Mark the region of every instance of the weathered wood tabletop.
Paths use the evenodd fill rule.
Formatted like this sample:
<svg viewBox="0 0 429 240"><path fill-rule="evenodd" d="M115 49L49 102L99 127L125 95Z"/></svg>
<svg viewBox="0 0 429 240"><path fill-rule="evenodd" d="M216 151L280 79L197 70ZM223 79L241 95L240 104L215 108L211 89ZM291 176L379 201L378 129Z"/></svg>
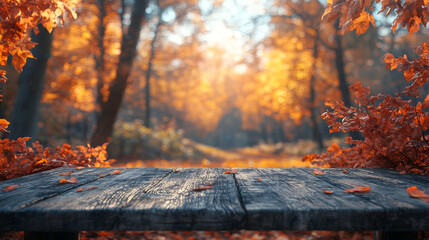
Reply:
<svg viewBox="0 0 429 240"><path fill-rule="evenodd" d="M429 203L410 197L406 191L406 187L415 186L422 190L429 191L429 177L407 174L402 175L394 171L379 169L348 169L347 173L339 169L324 169L325 174L313 175L314 169L239 169L237 174L224 174L225 169L194 168L173 170L144 168L125 169L119 174L110 174L115 168L87 168L79 170L72 168L60 168L11 180L0 182L0 189L17 184L18 188L12 191L0 192L0 231L67 231L100 230L234 230L242 229L257 230L363 230L406 231L429 230ZM370 186L371 192L349 194L343 190L358 186ZM61 178L69 179L74 176L78 182L59 184ZM95 186L99 188L78 192L79 187L84 189ZM195 192L196 187L213 187ZM321 190L332 190L333 194L325 194ZM59 175L70 171L74 173L64 176Z"/></svg>

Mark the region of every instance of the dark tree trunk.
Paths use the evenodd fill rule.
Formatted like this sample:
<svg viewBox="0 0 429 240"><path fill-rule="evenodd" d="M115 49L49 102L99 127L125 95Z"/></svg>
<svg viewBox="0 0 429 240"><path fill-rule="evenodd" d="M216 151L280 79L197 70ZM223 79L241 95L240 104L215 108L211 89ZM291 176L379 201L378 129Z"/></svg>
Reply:
<svg viewBox="0 0 429 240"><path fill-rule="evenodd" d="M318 126L317 119L315 112L315 108L316 103L315 102L316 98L315 87L316 70L317 66L316 65L319 53L319 45L318 38L319 36L318 29L316 29L316 36L314 40L313 51L312 55L313 59L313 66L311 72L309 87L310 91L310 100L309 105L310 115L310 119L312 127L313 133L313 137L314 141L316 141L320 150L324 149L324 146L323 139Z"/></svg>
<svg viewBox="0 0 429 240"><path fill-rule="evenodd" d="M110 92L108 99L103 104L97 121L96 128L91 140L91 144L94 146L101 145L106 142L108 142L113 130L113 126L121 104L131 70L133 61L136 54L136 47L138 42L142 24L145 14L145 10L148 4L148 0L137 0L134 5L131 17L131 22L127 32L122 35L121 51L117 68L116 76L109 88Z"/></svg>
<svg viewBox="0 0 429 240"><path fill-rule="evenodd" d="M28 59L26 64L19 77L18 84L18 91L12 115L11 121L10 132L7 137L11 139L16 139L19 137L32 137L32 142L37 135L39 114L42 94L43 92L47 62L50 56L50 52L52 40L52 35L40 25L38 27L40 31L38 35L32 34L32 41L38 44L32 51L34 59Z"/></svg>
<svg viewBox="0 0 429 240"><path fill-rule="evenodd" d="M146 110L145 119L144 123L145 127L150 128L151 107L150 104L151 97L150 92L150 79L152 70L153 62L155 55L156 46L155 45L159 31L163 22L162 21L161 16L159 16L158 22L155 29L153 38L151 42L150 49L150 54L147 67L146 75L145 98Z"/></svg>
<svg viewBox="0 0 429 240"><path fill-rule="evenodd" d="M335 62L337 70L339 84L339 88L341 93L342 99L345 105L345 106L350 107L351 105L351 101L349 89L349 86L347 82L345 70L344 55L342 43L342 35L341 37L338 33L336 34L335 35L335 41L336 45L335 52ZM337 20L335 24L335 29L338 29L339 24L339 20Z"/></svg>

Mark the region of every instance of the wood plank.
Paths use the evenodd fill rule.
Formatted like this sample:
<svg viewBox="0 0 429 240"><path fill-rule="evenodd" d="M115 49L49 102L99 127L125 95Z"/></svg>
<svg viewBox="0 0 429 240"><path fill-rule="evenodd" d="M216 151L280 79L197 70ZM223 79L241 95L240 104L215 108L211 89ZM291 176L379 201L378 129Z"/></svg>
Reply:
<svg viewBox="0 0 429 240"><path fill-rule="evenodd" d="M239 169L236 175L238 187L240 193L247 213L248 229L261 230L367 230L379 229L381 226L379 222L384 216L383 208L360 197L353 194L343 193L344 189L340 186L334 185L320 180L314 175L298 169ZM322 190L331 190L335 193L328 195L323 193ZM261 177L261 181L257 180Z"/></svg>
<svg viewBox="0 0 429 240"><path fill-rule="evenodd" d="M71 231L94 230L125 230L127 225L122 219L122 213L121 208L129 203L137 193L143 194L155 183L156 183L172 172L172 169L125 169L119 174L103 177L82 186L80 186L84 189L95 186L99 188L81 192L77 192L77 188L38 202L16 212L13 219L8 222L13 228L26 231ZM110 172L114 169L110 169L106 172Z"/></svg>
<svg viewBox="0 0 429 240"><path fill-rule="evenodd" d="M86 168L79 170L72 168L64 167L26 176L1 182L0 183L0 189L4 189L9 185L20 185L17 189L7 192L0 191L0 230L26 230L23 228L18 228L13 220L17 220L15 215L22 209L59 195L76 189L86 184L97 180L101 174L107 175L114 169L110 168ZM58 184L61 178L69 179L72 177L77 178L78 182L76 183L72 183ZM73 170L73 173L69 175L61 176L60 173L72 172Z"/></svg>
<svg viewBox="0 0 429 240"><path fill-rule="evenodd" d="M160 182L149 189L147 193L138 192L123 210L123 221L128 222L128 228L142 230L234 230L243 229L245 225L245 213L241 205L234 178L232 174L224 174L225 169L211 168L212 169L204 168L202 169L181 169L177 172L172 173ZM212 185L211 189L200 191L193 191L195 188Z"/></svg>
<svg viewBox="0 0 429 240"><path fill-rule="evenodd" d="M376 169L367 170L363 169L348 169L349 173L343 173L341 169L325 169L325 174L316 176L319 179L334 185L342 187L343 191L347 188L351 188L358 185L363 186L369 186L373 190L365 194L354 194L361 198L383 207L385 214L384 218L380 220L382 227L378 230L401 231L416 231L429 229L429 204L418 199L410 197L405 189L415 183L421 183L422 190L429 190L426 178L411 178L414 180L411 183L409 176L399 175L394 177L390 174L386 174L386 170ZM311 175L313 169L300 169L300 171L304 171Z"/></svg>
<svg viewBox="0 0 429 240"><path fill-rule="evenodd" d="M21 227L30 227L36 229L65 231L82 230L219 230L240 229L244 220L244 212L241 206L234 180L232 175L223 174L224 169L185 169L165 175L172 170L158 169L127 169L120 174L111 177L109 181L103 182L104 178L97 180L96 184L99 188L85 192L68 192L38 203L24 209L20 216L20 221L24 222ZM213 183L213 188L198 192L191 190L201 186L206 186ZM90 184L84 187L94 186Z"/></svg>

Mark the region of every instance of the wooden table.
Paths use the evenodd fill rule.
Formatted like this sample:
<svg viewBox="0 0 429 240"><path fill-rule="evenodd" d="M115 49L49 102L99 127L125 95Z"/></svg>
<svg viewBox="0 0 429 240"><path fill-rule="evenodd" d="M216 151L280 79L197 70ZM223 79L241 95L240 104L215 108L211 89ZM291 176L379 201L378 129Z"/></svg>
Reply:
<svg viewBox="0 0 429 240"><path fill-rule="evenodd" d="M326 172L321 175L313 175L314 169L297 168L285 169L239 169L237 174L224 174L226 169L213 168L165 169L144 168L124 169L118 174L111 174L114 168L86 168L79 170L72 168L60 168L11 180L0 182L0 189L4 189L8 185L20 185L17 189L7 192L0 192L0 231L27 231L27 239L43 232L76 232L86 230L133 230L137 231L156 230L237 230L241 229L256 230L355 230L400 231L404 232L429 230L429 203L410 197L406 191L407 187L416 186L420 189L429 192L429 177L407 174L402 175L394 171L379 169L337 169L322 169ZM369 186L372 190L366 193L347 193L343 190L359 186ZM59 184L61 178L69 179L74 176L78 182ZM95 186L99 188L78 192L79 187L84 189ZM194 189L208 186L213 187L199 191ZM321 190L331 190L334 194L325 194ZM61 176L60 174L72 171L70 175Z"/></svg>

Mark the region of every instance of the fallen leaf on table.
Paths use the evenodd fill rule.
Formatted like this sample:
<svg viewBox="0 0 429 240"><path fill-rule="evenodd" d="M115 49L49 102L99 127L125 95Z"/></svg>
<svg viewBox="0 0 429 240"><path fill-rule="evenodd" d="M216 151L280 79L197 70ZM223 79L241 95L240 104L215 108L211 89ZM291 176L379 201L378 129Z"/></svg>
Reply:
<svg viewBox="0 0 429 240"><path fill-rule="evenodd" d="M92 186L94 187L89 187L85 189L81 188L80 188L76 191L78 192L86 191L98 188L98 186Z"/></svg>
<svg viewBox="0 0 429 240"><path fill-rule="evenodd" d="M259 178L256 180L261 181L262 181L262 178Z"/></svg>
<svg viewBox="0 0 429 240"><path fill-rule="evenodd" d="M75 177L71 177L69 180L62 178L64 179L60 179L59 184L70 183L77 183L77 179Z"/></svg>
<svg viewBox="0 0 429 240"><path fill-rule="evenodd" d="M372 191L371 190L369 186L361 187L363 186L357 186L351 189L347 189L343 192L350 193L360 193L368 191Z"/></svg>
<svg viewBox="0 0 429 240"><path fill-rule="evenodd" d="M73 173L73 171L69 172L59 174L61 175L69 175Z"/></svg>
<svg viewBox="0 0 429 240"><path fill-rule="evenodd" d="M2 190L4 192L12 191L15 190L18 186L19 185L12 185L8 186L5 186L7 187Z"/></svg>
<svg viewBox="0 0 429 240"><path fill-rule="evenodd" d="M179 172L179 170L175 169L173 169L173 172Z"/></svg>
<svg viewBox="0 0 429 240"><path fill-rule="evenodd" d="M418 198L423 201L428 202L429 202L429 195L427 194L423 191L419 190L416 186L411 186L413 187L406 188L407 192L411 197Z"/></svg>
<svg viewBox="0 0 429 240"><path fill-rule="evenodd" d="M103 178L105 176L102 174L100 174L99 178Z"/></svg>
<svg viewBox="0 0 429 240"><path fill-rule="evenodd" d="M314 170L313 174L316 175L320 175L326 173L322 171L315 169L317 170Z"/></svg>
<svg viewBox="0 0 429 240"><path fill-rule="evenodd" d="M115 170L110 173L112 175L119 174L123 171L121 170Z"/></svg>
<svg viewBox="0 0 429 240"><path fill-rule="evenodd" d="M86 168L81 166L80 167L76 167L76 170L80 170Z"/></svg>
<svg viewBox="0 0 429 240"><path fill-rule="evenodd" d="M234 169L231 169L226 171L225 170L224 174L231 174L238 173L238 171Z"/></svg>
<svg viewBox="0 0 429 240"><path fill-rule="evenodd" d="M333 192L334 191L324 190L323 189L323 193L328 194L332 194Z"/></svg>
<svg viewBox="0 0 429 240"><path fill-rule="evenodd" d="M192 191L197 191L197 192L213 188L212 186L204 186L200 187L192 189Z"/></svg>
<svg viewBox="0 0 429 240"><path fill-rule="evenodd" d="M344 169L343 171L342 169L343 173L348 173L349 171Z"/></svg>

